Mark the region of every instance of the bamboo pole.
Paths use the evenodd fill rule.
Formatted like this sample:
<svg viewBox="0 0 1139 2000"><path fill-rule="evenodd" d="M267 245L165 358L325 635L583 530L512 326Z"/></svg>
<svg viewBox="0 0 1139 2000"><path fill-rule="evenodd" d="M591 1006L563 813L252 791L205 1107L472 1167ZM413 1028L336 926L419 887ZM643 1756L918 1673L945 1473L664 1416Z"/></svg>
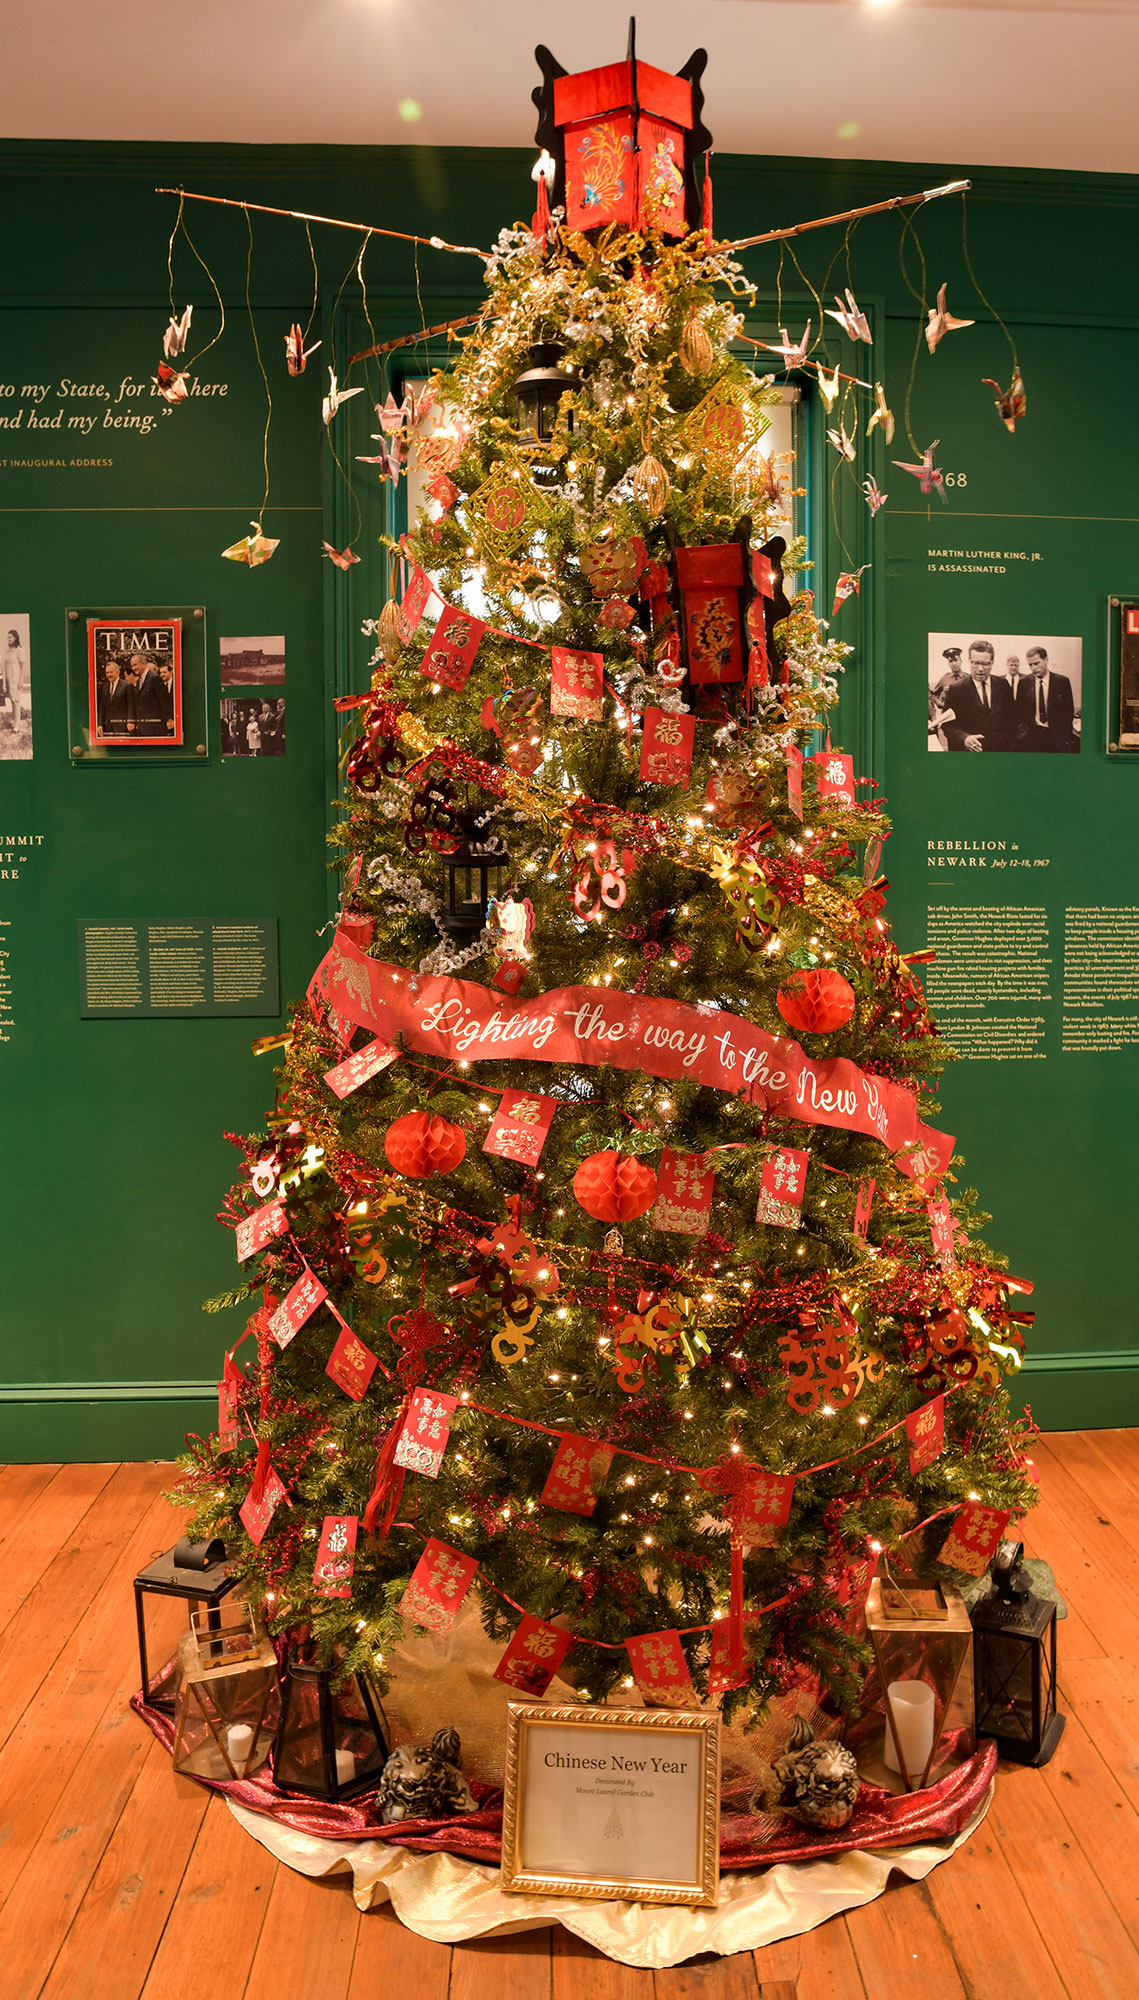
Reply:
<svg viewBox="0 0 1139 2000"><path fill-rule="evenodd" d="M417 341L473 324L479 319L480 313L474 313L421 329L416 332L373 345L349 356L349 365L371 357L379 356L408 345L414 345Z"/></svg>
<svg viewBox="0 0 1139 2000"><path fill-rule="evenodd" d="M490 253L470 246L457 246L439 237L426 237L379 227L371 224L351 222L336 218L231 198L196 193L180 188L160 188L155 189L156 194L176 196L180 200L192 200L214 205L221 205L348 229L370 236L374 235L456 253L477 256L485 261Z"/></svg>
<svg viewBox="0 0 1139 2000"><path fill-rule="evenodd" d="M714 247L716 251L733 252L777 241L793 238L812 230L854 221L870 215L930 201L946 195L967 192L972 184L969 180L962 180L908 195L895 196L882 201L784 228L728 242L717 242Z"/></svg>

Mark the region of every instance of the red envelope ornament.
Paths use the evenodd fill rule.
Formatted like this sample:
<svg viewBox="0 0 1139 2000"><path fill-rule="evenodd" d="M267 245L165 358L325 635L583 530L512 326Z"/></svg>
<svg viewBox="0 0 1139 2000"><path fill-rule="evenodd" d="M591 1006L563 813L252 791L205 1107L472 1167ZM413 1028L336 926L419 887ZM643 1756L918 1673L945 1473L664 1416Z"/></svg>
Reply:
<svg viewBox="0 0 1139 2000"><path fill-rule="evenodd" d="M613 1447L594 1439L565 1434L560 1440L554 1460L540 1496L542 1504L590 1518L595 1510L597 1498L608 1474L614 1455Z"/></svg>
<svg viewBox="0 0 1139 2000"><path fill-rule="evenodd" d="M235 1237L237 1260L243 1262L267 1245L272 1239L286 1231L288 1226L287 1216L283 1204L277 1200L264 1205L242 1220L237 1226Z"/></svg>
<svg viewBox="0 0 1139 2000"><path fill-rule="evenodd" d="M939 1554L938 1560L949 1567L977 1577L984 1574L1005 1532L1010 1516L1010 1510L999 1511L982 1505L968 1505L959 1513Z"/></svg>
<svg viewBox="0 0 1139 2000"><path fill-rule="evenodd" d="M644 710L642 742L639 776L642 780L665 785L678 785L686 782L690 774L694 743L695 719L692 715L678 715L662 709L648 707Z"/></svg>
<svg viewBox="0 0 1139 2000"><path fill-rule="evenodd" d="M449 1439L451 1422L458 1398L422 1388L416 1388L413 1393L401 1433L396 1445L394 1462L398 1466L431 1478L437 1478Z"/></svg>
<svg viewBox="0 0 1139 2000"><path fill-rule="evenodd" d="M277 1509L286 1496L286 1489L270 1465L260 1498L254 1501L252 1490L239 1511L239 1517L254 1545L260 1546Z"/></svg>
<svg viewBox="0 0 1139 2000"><path fill-rule="evenodd" d="M358 1516L325 1516L314 1571L314 1589L317 1595L328 1598L350 1598L358 1524Z"/></svg>
<svg viewBox="0 0 1139 2000"><path fill-rule="evenodd" d="M284 1349L327 1296L326 1288L307 1266L268 1321L267 1330L280 1349Z"/></svg>
<svg viewBox="0 0 1139 2000"><path fill-rule="evenodd" d="M378 1364L377 1358L350 1329L345 1328L341 1333L332 1351L325 1371L338 1386L354 1400L361 1401Z"/></svg>
<svg viewBox="0 0 1139 2000"><path fill-rule="evenodd" d="M648 1707L686 1707L695 1704L695 1695L678 1630L673 1629L629 1637L625 1643L632 1671L643 1701Z"/></svg>
<svg viewBox="0 0 1139 2000"><path fill-rule="evenodd" d="M573 1641L573 1635L525 1612L507 1648L500 1659L492 1677L510 1687L536 1698L544 1696Z"/></svg>
<svg viewBox="0 0 1139 2000"><path fill-rule="evenodd" d="M944 1395L939 1395L920 1409L907 1416L905 1426L909 1447L909 1468L912 1476L920 1473L940 1456L944 1442Z"/></svg>
<svg viewBox="0 0 1139 2000"><path fill-rule="evenodd" d="M603 714L603 656L598 653L553 646L551 654L552 661L550 712L592 722L601 721Z"/></svg>
<svg viewBox="0 0 1139 2000"><path fill-rule="evenodd" d="M651 1215L653 1228L704 1237L707 1233L715 1184L714 1171L706 1166L704 1156L679 1154L666 1147L662 1151L656 1200Z"/></svg>
<svg viewBox="0 0 1139 2000"><path fill-rule="evenodd" d="M446 604L420 666L420 672L433 681L458 692L464 687L486 628L485 623L450 605Z"/></svg>
<svg viewBox="0 0 1139 2000"><path fill-rule="evenodd" d="M441 1634L449 1630L479 1565L475 1558L465 1556L435 1538L430 1538L396 1609L400 1615L430 1631Z"/></svg>
<svg viewBox="0 0 1139 2000"><path fill-rule="evenodd" d="M504 1090L483 1145L484 1152L531 1165L539 1159L557 1104L557 1100L535 1092Z"/></svg>
<svg viewBox="0 0 1139 2000"><path fill-rule="evenodd" d="M799 1229L809 1156L806 1151L781 1146L773 1152L764 1164L756 1220L769 1226Z"/></svg>
<svg viewBox="0 0 1139 2000"><path fill-rule="evenodd" d="M340 1099L344 1099L372 1077L380 1073L397 1061L400 1052L381 1036L365 1046L325 1073L324 1080Z"/></svg>
<svg viewBox="0 0 1139 2000"><path fill-rule="evenodd" d="M841 803L852 806L856 803L854 786L853 761L851 754L835 751L815 752L813 759L816 772L816 788L819 799L832 798Z"/></svg>
<svg viewBox="0 0 1139 2000"><path fill-rule="evenodd" d="M930 1221L932 1248L942 1269L949 1271L956 1268L956 1253L953 1218L948 1200L943 1196L927 1202L927 1210Z"/></svg>

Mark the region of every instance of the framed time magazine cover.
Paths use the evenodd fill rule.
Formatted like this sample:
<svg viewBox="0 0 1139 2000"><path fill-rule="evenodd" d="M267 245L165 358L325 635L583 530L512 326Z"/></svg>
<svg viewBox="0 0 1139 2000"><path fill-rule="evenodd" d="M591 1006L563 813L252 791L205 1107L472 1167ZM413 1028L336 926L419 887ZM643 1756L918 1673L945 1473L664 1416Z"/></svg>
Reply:
<svg viewBox="0 0 1139 2000"><path fill-rule="evenodd" d="M86 622L88 674L88 726L91 744L110 743L120 748L181 745L183 738L182 691L182 622L180 617L107 620L89 617Z"/></svg>
<svg viewBox="0 0 1139 2000"><path fill-rule="evenodd" d="M103 767L116 762L141 763L196 761L208 756L204 609L200 606L157 607L85 606L68 610L68 723L72 763Z"/></svg>
<svg viewBox="0 0 1139 2000"><path fill-rule="evenodd" d="M511 1892L714 1907L719 1896L720 1718L717 1710L624 1709L509 1702L502 1841L502 1888Z"/></svg>

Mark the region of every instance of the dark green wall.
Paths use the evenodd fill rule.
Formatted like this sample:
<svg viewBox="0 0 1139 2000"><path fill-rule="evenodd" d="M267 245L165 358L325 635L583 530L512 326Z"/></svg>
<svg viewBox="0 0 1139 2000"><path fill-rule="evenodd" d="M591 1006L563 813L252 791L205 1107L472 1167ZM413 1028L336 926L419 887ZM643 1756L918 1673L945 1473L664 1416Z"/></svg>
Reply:
<svg viewBox="0 0 1139 2000"><path fill-rule="evenodd" d="M212 1221L236 1157L221 1134L256 1125L272 1084L248 1048L271 1020L79 1021L75 979L74 919L279 916L283 1003L306 984L330 904L322 842L335 759L329 697L365 680L359 614L380 608L379 566L362 565L346 580L318 557L322 530L342 542L352 505L319 451L320 368L291 383L281 361L284 325L308 314L313 272L300 226L256 217L251 294L274 399L267 531L282 538L275 560L256 572L218 560L260 507L263 391L245 310L246 223L239 212L189 208L190 231L221 283L231 322L199 373L230 386L226 398L177 409L145 438L113 438L113 468L0 469L0 607L32 614L35 761L0 764L0 832L45 835L19 879L0 881L13 972L15 1035L1 1046L3 1270L0 1455L14 1458L165 1455L210 1419L209 1388L238 1317L203 1318L199 1300L232 1278L232 1238ZM969 482L935 518L891 459L908 448L859 447L892 499L873 529L852 487L839 484L836 515L853 558L874 565L835 628L858 646L845 689L841 735L886 792L897 830L887 854L891 915L903 950L925 944L928 839L1000 829L1050 855L1048 904L1139 902L1131 772L1104 756L1104 596L1139 589L1133 478L1139 280L1127 256L1139 184L1096 177L980 172L969 207L970 251L983 287L1016 334L1031 399L1029 420L1009 439L978 378L1007 375L1007 351L985 308L969 302L956 200L929 207L919 221L932 286L948 277L951 302L979 325L920 359L913 392L914 431ZM149 377L166 320L166 245L175 205L152 189L177 184L483 244L530 206L529 156L497 152L26 145L0 149L0 237L6 281L0 316L0 381ZM1057 1028L1044 1063L961 1063L947 1080L941 1124L955 1132L1014 1270L1037 1277L1038 1332L1022 1386L1040 1420L1057 1426L1135 1421L1139 1361L1128 1318L1128 1192L1137 1055L1062 1057ZM204 604L213 735L208 759L164 769L75 769L69 761L65 690L66 606ZM925 631L976 629L1083 634L1085 747L1079 759L934 759L925 752ZM731 157L716 160L716 230L740 234L945 180L963 164L909 167ZM286 633L288 752L284 762L221 763L217 742L217 637L222 631ZM899 217L866 221L851 241L851 269L877 330L875 350L846 348L902 413L917 316L898 267ZM459 312L476 294L478 263L373 240L367 259L370 315L380 339ZM319 230L322 362L358 336L334 307L358 240ZM1043 559L1011 577L931 575L930 546L996 547L996 536ZM844 563L824 496L831 463L813 424L818 587L825 596ZM210 330L212 294L180 245L174 291ZM843 239L836 230L799 242L802 268L817 289ZM760 327L775 320L776 254L747 257L764 295ZM786 262L782 298L797 331L810 295Z"/></svg>

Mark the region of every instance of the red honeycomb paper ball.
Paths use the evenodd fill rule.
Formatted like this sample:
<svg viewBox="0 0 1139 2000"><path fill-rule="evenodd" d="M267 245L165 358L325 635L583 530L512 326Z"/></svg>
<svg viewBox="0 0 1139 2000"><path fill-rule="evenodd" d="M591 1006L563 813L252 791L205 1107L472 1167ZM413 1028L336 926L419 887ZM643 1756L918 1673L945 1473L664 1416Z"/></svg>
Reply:
<svg viewBox="0 0 1139 2000"><path fill-rule="evenodd" d="M844 1025L851 1017L855 1004L855 994L849 982L833 968L816 968L793 973L781 983L776 996L776 1005L782 1017L792 1028L816 1034L828 1033Z"/></svg>
<svg viewBox="0 0 1139 2000"><path fill-rule="evenodd" d="M609 1149L587 1157L574 1175L573 1189L576 1201L590 1216L605 1222L628 1221L646 1212L653 1204L657 1191L657 1177L652 1168L633 1156Z"/></svg>
<svg viewBox="0 0 1139 2000"><path fill-rule="evenodd" d="M427 1178L434 1174L448 1173L458 1166L465 1154L466 1138L460 1127L437 1116L432 1117L422 1111L402 1116L389 1127L385 1137L385 1153L394 1171L411 1178Z"/></svg>

